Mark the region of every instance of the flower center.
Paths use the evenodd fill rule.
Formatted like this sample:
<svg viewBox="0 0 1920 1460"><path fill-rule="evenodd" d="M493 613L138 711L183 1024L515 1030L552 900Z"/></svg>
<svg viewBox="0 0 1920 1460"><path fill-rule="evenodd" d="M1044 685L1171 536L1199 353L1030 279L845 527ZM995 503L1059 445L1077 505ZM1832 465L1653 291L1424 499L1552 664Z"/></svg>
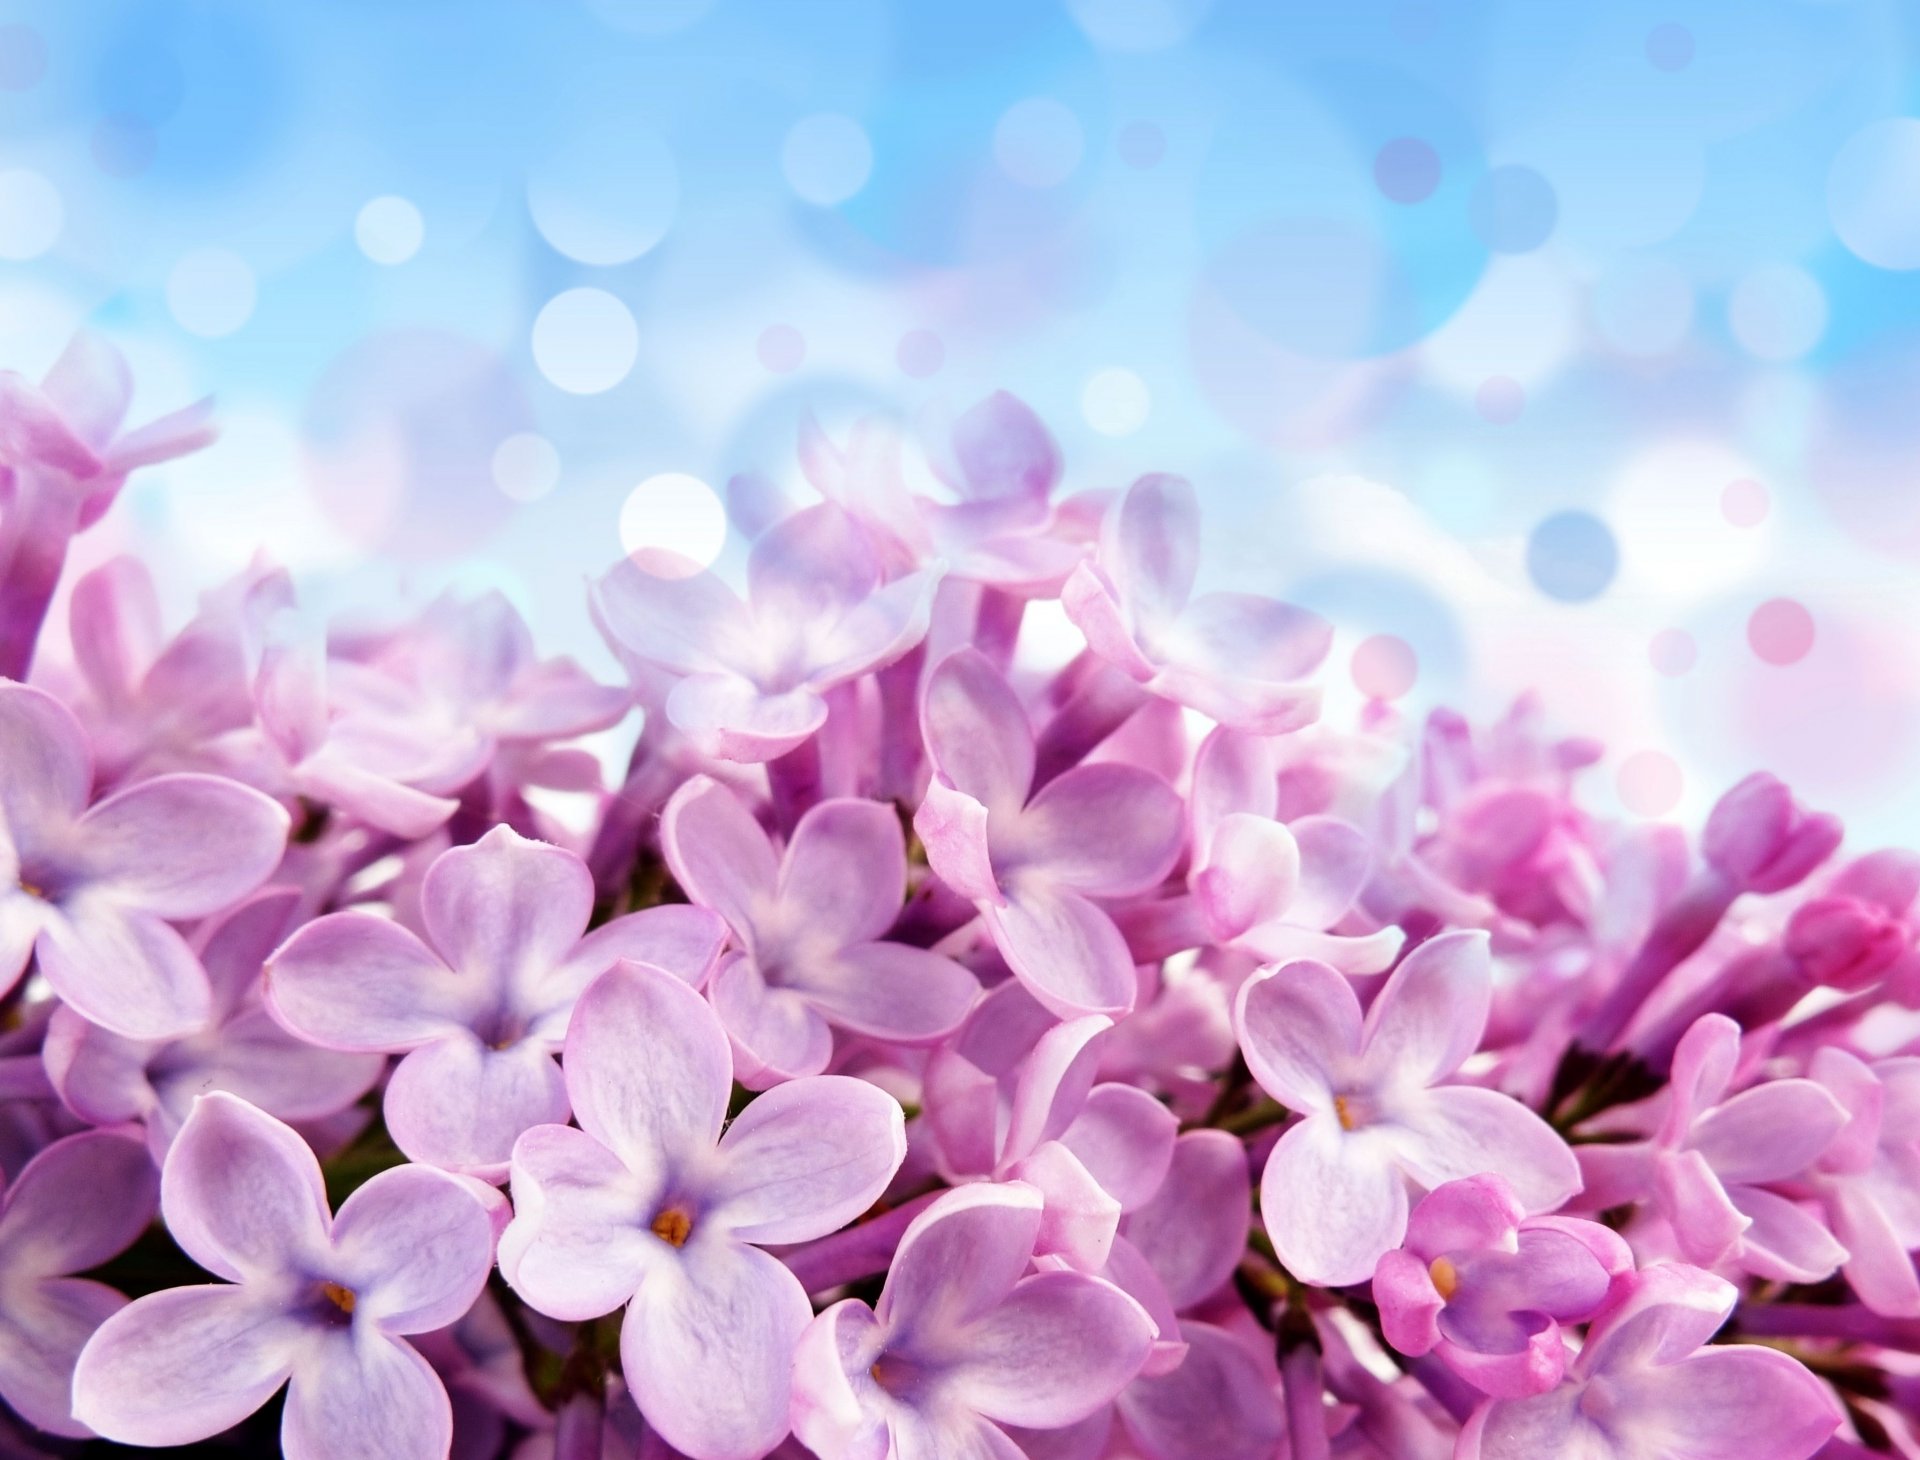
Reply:
<svg viewBox="0 0 1920 1460"><path fill-rule="evenodd" d="M44 900L46 893L38 886L22 878L19 882L20 890L30 897L39 900Z"/></svg>
<svg viewBox="0 0 1920 1460"><path fill-rule="evenodd" d="M870 1368L870 1377L885 1391L897 1399L910 1399L923 1388L928 1377L925 1366L901 1354L883 1352Z"/></svg>
<svg viewBox="0 0 1920 1460"><path fill-rule="evenodd" d="M328 1281L321 1283L321 1290L324 1296L342 1312L349 1315L353 1314L357 1300L357 1296L354 1291L338 1283Z"/></svg>
<svg viewBox="0 0 1920 1460"><path fill-rule="evenodd" d="M693 1224L691 1214L681 1207L676 1206L664 1209L652 1220L651 1229L654 1234L676 1249L683 1246L690 1235Z"/></svg>
<svg viewBox="0 0 1920 1460"><path fill-rule="evenodd" d="M1358 1114L1346 1095L1334 1097L1334 1109L1338 1120L1343 1130L1350 1132L1355 1130L1359 1124Z"/></svg>
<svg viewBox="0 0 1920 1460"><path fill-rule="evenodd" d="M1451 1300L1458 1288L1459 1282L1459 1275L1455 1267L1448 1258L1442 1256L1434 1259L1429 1266L1429 1275L1435 1289L1443 1300Z"/></svg>

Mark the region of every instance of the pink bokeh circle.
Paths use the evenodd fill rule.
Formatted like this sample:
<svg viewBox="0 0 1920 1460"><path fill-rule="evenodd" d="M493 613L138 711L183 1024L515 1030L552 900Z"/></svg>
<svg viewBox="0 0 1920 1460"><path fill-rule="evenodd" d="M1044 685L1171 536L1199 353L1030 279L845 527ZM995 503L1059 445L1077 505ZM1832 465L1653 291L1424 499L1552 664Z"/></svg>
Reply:
<svg viewBox="0 0 1920 1460"><path fill-rule="evenodd" d="M1815 623L1809 610L1795 599L1777 597L1762 604L1750 616L1747 627L1749 645L1757 656L1766 663L1778 666L1792 665L1805 658L1812 649L1815 641Z"/></svg>

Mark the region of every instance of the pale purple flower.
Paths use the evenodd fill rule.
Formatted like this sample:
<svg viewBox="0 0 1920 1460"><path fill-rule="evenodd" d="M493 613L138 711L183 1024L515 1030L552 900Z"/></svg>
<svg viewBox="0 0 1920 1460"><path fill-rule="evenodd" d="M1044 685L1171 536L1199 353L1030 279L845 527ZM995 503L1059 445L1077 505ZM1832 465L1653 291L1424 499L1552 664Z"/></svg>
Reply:
<svg viewBox="0 0 1920 1460"><path fill-rule="evenodd" d="M1140 478L1109 513L1097 558L1076 568L1061 593L1066 611L1097 655L1154 693L1239 729L1273 735L1299 729L1319 716L1320 689L1297 683L1319 666L1331 648L1332 628L1324 619L1296 606L1251 594L1219 592L1193 597L1199 557L1199 509L1191 484L1176 476L1151 475Z"/></svg>
<svg viewBox="0 0 1920 1460"><path fill-rule="evenodd" d="M1842 1104L1848 1120L1816 1164L1806 1184L1823 1205L1835 1236L1845 1249L1844 1273L1863 1305L1888 1317L1920 1318L1920 1276L1911 1253L1920 1248L1920 1055L1904 1055L1867 1064L1842 1048L1828 1046L1815 1053L1809 1073Z"/></svg>
<svg viewBox="0 0 1920 1460"><path fill-rule="evenodd" d="M815 1318L801 1342L793 1377L795 1433L823 1460L935 1460L966 1455L1011 1460L1022 1453L1002 1428L1055 1429L1079 1422L1114 1398L1144 1361L1155 1330L1145 1311L1112 1284L1071 1271L1029 1272L1043 1212L1039 1191L1020 1183L973 1185L942 1196L915 1219L901 1243L876 1306L848 1298Z"/></svg>
<svg viewBox="0 0 1920 1460"><path fill-rule="evenodd" d="M579 999L568 1034L563 1067L578 1128L540 1125L521 1136L511 1162L514 1217L501 1241L501 1269L514 1290L540 1312L569 1321L596 1318L628 1303L620 1339L623 1369L647 1423L696 1460L753 1460L788 1432L788 1376L811 1310L798 1278L758 1245L807 1241L837 1229L864 1211L883 1192L905 1155L904 1119L898 1102L870 1083L843 1076L813 1076L781 1083L726 1123L732 1076L728 1038L710 1007L687 984L658 969L624 963L598 978Z"/></svg>
<svg viewBox="0 0 1920 1460"><path fill-rule="evenodd" d="M730 789L698 776L673 795L661 817L660 842L676 880L694 903L725 918L739 946L716 971L708 993L734 1045L737 1079L756 1087L824 1070L833 1051L833 1029L911 1045L932 1044L958 1028L980 991L974 975L946 956L884 939L904 902L907 870L904 834L893 807L870 801L833 798L805 812L782 853Z"/></svg>
<svg viewBox="0 0 1920 1460"><path fill-rule="evenodd" d="M1453 1371L1485 1393L1508 1398L1555 1388L1564 1373L1567 1347L1561 1326L1585 1322L1601 1308L1617 1275L1633 1270L1632 1254L1623 1239L1604 1225L1575 1218L1528 1216L1505 1179L1487 1173L1442 1184L1413 1208L1403 1246L1381 1257L1371 1284L1386 1339L1398 1352L1416 1357L1432 1352Z"/></svg>
<svg viewBox="0 0 1920 1460"><path fill-rule="evenodd" d="M405 1052L386 1087L384 1109L390 1135L409 1158L493 1181L504 1178L515 1141L525 1129L567 1119L567 1089L553 1056L564 1040L575 1001L589 982L622 958L655 963L694 986L707 979L725 934L718 917L696 907L668 906L635 912L588 933L593 904L592 880L578 856L498 826L474 845L447 850L429 867L420 892L425 940L390 919L359 910L330 914L299 929L270 959L266 983L267 1006L286 1028L312 1043L338 1050Z"/></svg>
<svg viewBox="0 0 1920 1460"><path fill-rule="evenodd" d="M1456 1460L1646 1460L1650 1457L1685 1456L1689 1460L1807 1460L1836 1429L1842 1413L1830 1390L1791 1357L1769 1348L1751 1345L1702 1348L1726 1320L1738 1297L1733 1285L1695 1268L1662 1266L1622 1278L1613 1302L1595 1323L1557 1388L1531 1397L1490 1399L1476 1410L1461 1434Z"/></svg>
<svg viewBox="0 0 1920 1460"><path fill-rule="evenodd" d="M175 1040L132 1040L98 1027L64 1006L54 1010L42 1051L48 1072L66 1107L95 1125L142 1121L156 1161L162 1160L199 1094L227 1090L283 1121L312 1121L343 1111L374 1085L386 1066L380 1055L343 1053L320 1048L288 1033L269 1014L259 998L263 961L291 927L299 894L289 889L270 887L197 931L192 944L207 974L212 993L212 1012L205 1027Z"/></svg>
<svg viewBox="0 0 1920 1460"><path fill-rule="evenodd" d="M158 1175L141 1143L124 1132L96 1131L68 1136L46 1147L26 1166L0 1199L0 1368L0 1397L28 1422L55 1435L80 1436L91 1431L72 1417L71 1382L76 1358L101 1322L126 1305L126 1299L104 1284L70 1275L97 1267L129 1246L152 1218L158 1192Z"/></svg>
<svg viewBox="0 0 1920 1460"><path fill-rule="evenodd" d="M74 1415L107 1438L143 1445L182 1445L208 1438L241 1421L288 1383L280 1441L292 1460L406 1460L446 1454L451 1437L450 1405L439 1377L403 1336L441 1328L463 1315L482 1291L493 1253L494 1221L477 1185L426 1167L404 1166L374 1176L330 1215L318 1162L297 1133L236 1097L217 1092L201 1098L169 1153L161 1182L162 1214L176 1243L224 1283L162 1290L137 1300L103 1324L81 1354L74 1378Z"/></svg>
<svg viewBox="0 0 1920 1460"><path fill-rule="evenodd" d="M769 761L806 741L825 721L827 691L898 659L925 636L938 570L923 570L886 582L879 554L865 529L849 513L829 502L796 512L757 540L749 557L745 600L709 571L682 577L660 576L635 559L624 560L596 584L594 599L598 621L617 651L677 677L664 705L668 719L706 753L729 761Z"/></svg>
<svg viewBox="0 0 1920 1460"><path fill-rule="evenodd" d="M1287 1130L1269 1157L1262 1181L1262 1214L1269 1236L1287 1269L1308 1283L1337 1286L1369 1280L1380 1257L1400 1244L1407 1228L1409 1183L1424 1188L1487 1171L1507 1177L1527 1213L1551 1211L1579 1189L1579 1170L1568 1146L1536 1113L1498 1091L1446 1082L1476 1048L1487 1019L1492 986L1486 935L1454 932L1427 941L1403 959L1364 1015L1349 981L1325 964L1305 960L1262 972L1242 986L1235 1021L1248 1067L1268 1093L1304 1118Z"/></svg>
<svg viewBox="0 0 1920 1460"><path fill-rule="evenodd" d="M1045 1203L1036 1250L1096 1273L1107 1263L1122 1214L1145 1204L1160 1187L1172 1159L1177 1119L1143 1090L1117 1083L1095 1084L1102 1041L1112 1022L1097 1014L1059 1023L1017 983L1007 981L983 999L960 1031L928 1061L924 1084L928 1118L942 1170L953 1180L1025 1181L1043 1193Z"/></svg>
<svg viewBox="0 0 1920 1460"><path fill-rule="evenodd" d="M1676 1047L1666 1110L1648 1142L1582 1144L1578 1152L1586 1188L1580 1203L1593 1211L1643 1199L1671 1225L1679 1254L1695 1266L1712 1267L1726 1262L1763 1278L1811 1283L1831 1275L1848 1254L1809 1207L1774 1188L1801 1175L1820 1158L1848 1120L1848 1112L1830 1092L1810 1079L1777 1079L1730 1094L1742 1050L1739 1025L1715 1013L1698 1019Z"/></svg>
<svg viewBox="0 0 1920 1460"><path fill-rule="evenodd" d="M70 712L50 696L22 685L0 682L0 988L12 987L32 956L56 994L95 1023L131 1038L160 1039L186 1034L206 1024L213 1000L204 970L171 922L219 912L254 890L274 871L284 847L289 817L276 803L249 787L207 774L173 774L150 779L88 806L93 769L85 734Z"/></svg>
<svg viewBox="0 0 1920 1460"><path fill-rule="evenodd" d="M1025 712L1011 687L978 650L961 649L943 659L929 675L920 716L934 775L914 822L935 873L955 892L974 903L1008 966L1041 1003L1063 1018L1089 1014L1120 1015L1132 1007L1136 992L1134 965L1123 937L1096 899L1124 897L1154 888L1170 873L1183 843L1181 800L1161 778L1132 765L1111 762L1077 766L1036 790L1034 740Z"/></svg>

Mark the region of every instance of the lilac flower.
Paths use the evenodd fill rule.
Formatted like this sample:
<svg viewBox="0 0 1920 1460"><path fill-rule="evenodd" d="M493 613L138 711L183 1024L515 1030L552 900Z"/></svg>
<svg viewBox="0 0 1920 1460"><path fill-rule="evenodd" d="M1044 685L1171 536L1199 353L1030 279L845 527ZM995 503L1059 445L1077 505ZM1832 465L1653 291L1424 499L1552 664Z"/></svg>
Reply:
<svg viewBox="0 0 1920 1460"><path fill-rule="evenodd" d="M1622 1278L1615 1299L1593 1326L1558 1387L1531 1397L1490 1399L1475 1411L1460 1437L1457 1460L1539 1460L1547 1455L1572 1460L1639 1460L1653 1456L1687 1456L1691 1460L1806 1460L1836 1428L1842 1414L1830 1391L1792 1358L1769 1348L1748 1345L1702 1349L1726 1320L1737 1297L1731 1284L1697 1269L1666 1265Z"/></svg>
<svg viewBox="0 0 1920 1460"><path fill-rule="evenodd" d="M1812 1079L1778 1079L1728 1095L1740 1056L1741 1030L1731 1019L1715 1014L1697 1020L1675 1051L1668 1106L1659 1128L1647 1142L1582 1145L1579 1154L1586 1187L1581 1203L1594 1211L1644 1198L1671 1225L1681 1257L1704 1268L1727 1262L1756 1275L1781 1281L1814 1282L1831 1275L1847 1254L1815 1214L1774 1188L1804 1173L1824 1152L1849 1119L1840 1101Z"/></svg>
<svg viewBox="0 0 1920 1460"><path fill-rule="evenodd" d="M302 927L271 957L266 984L267 1006L288 1030L328 1049L405 1052L386 1088L384 1106L389 1132L409 1158L494 1181L504 1178L515 1140L528 1128L568 1118L567 1090L554 1060L581 989L621 958L647 960L696 985L706 980L725 934L718 918L697 908L663 907L633 913L587 934L594 899L590 876L579 858L562 849L524 839L503 825L472 845L446 851L428 869L420 894L426 941L392 921L359 910L331 914Z"/></svg>
<svg viewBox="0 0 1920 1460"><path fill-rule="evenodd" d="M632 559L621 562L595 586L595 612L609 640L637 660L680 677L666 698L666 715L704 751L723 759L752 762L771 760L805 742L826 721L826 693L842 683L892 662L925 637L937 570L924 570L884 583L882 563L868 535L845 510L824 503L793 514L755 542L748 563L748 594L744 601L712 573L663 578Z"/></svg>
<svg viewBox="0 0 1920 1460"><path fill-rule="evenodd" d="M1168 875L1179 854L1183 837L1181 801L1161 778L1128 764L1081 765L1034 791L1034 742L1023 708L1009 685L980 653L964 648L943 659L930 674L920 716L934 776L914 821L934 870L953 891L973 902L1009 967L1041 1003L1060 1016L1125 1013L1135 1002L1135 968L1123 938L1096 898L1121 898L1154 887Z"/></svg>
<svg viewBox="0 0 1920 1460"><path fill-rule="evenodd" d="M218 912L255 889L273 872L285 844L288 819L283 809L258 792L229 780L198 774L171 774L142 782L87 808L93 770L84 733L69 711L50 696L18 684L0 683L0 988L12 987L31 957L56 993L91 1021L132 1039L166 1039L203 1027L213 1007L206 975L171 922Z"/></svg>
<svg viewBox="0 0 1920 1460"><path fill-rule="evenodd" d="M1198 570L1199 526L1197 499L1190 484L1177 476L1151 475L1139 478L1109 515L1097 558L1075 569L1061 593L1065 609L1098 656L1153 692L1238 729L1273 735L1297 729L1319 716L1320 690L1297 683L1319 665L1331 648L1332 627L1316 615L1289 604L1238 592L1191 596Z"/></svg>
<svg viewBox="0 0 1920 1460"><path fill-rule="evenodd" d="M1507 1177L1526 1212L1550 1211L1579 1189L1578 1167L1567 1146L1540 1117L1502 1093L1474 1086L1444 1084L1477 1045L1489 1012L1491 965L1483 933L1451 933L1429 940L1403 960L1364 1016L1347 980L1326 965L1305 960L1261 973L1242 986L1235 1019L1248 1068L1270 1095L1305 1117L1285 1133L1268 1160L1262 1182L1262 1213L1269 1235L1288 1270L1307 1282L1335 1286L1366 1281L1381 1256L1401 1243L1406 1230L1409 1180L1424 1188L1487 1171Z"/></svg>
<svg viewBox="0 0 1920 1460"><path fill-rule="evenodd" d="M168 1155L160 1189L168 1231L187 1254L225 1283L163 1290L139 1299L103 1324L81 1353L74 1378L74 1415L107 1438L143 1445L185 1445L220 1433L256 1410L283 1384L289 1384L281 1434L283 1449L297 1460L405 1460L448 1452L451 1412L441 1380L402 1336L441 1328L463 1314L482 1290L492 1257L494 1221L474 1186L428 1167L404 1166L373 1176L330 1217L318 1162L294 1131L232 1095L217 1093L201 1098Z"/></svg>
<svg viewBox="0 0 1920 1460"><path fill-rule="evenodd" d="M126 1304L126 1298L101 1283L69 1275L94 1268L127 1248L153 1217L158 1188L157 1175L141 1143L122 1132L97 1131L71 1135L49 1145L26 1165L0 1202L0 1398L39 1429L73 1437L90 1431L72 1417L71 1382L75 1360L99 1324Z"/></svg>
<svg viewBox="0 0 1920 1460"><path fill-rule="evenodd" d="M630 1301L621 1334L622 1367L648 1424L696 1460L746 1460L763 1455L787 1432L788 1375L811 1309L798 1279L757 1244L807 1241L844 1225L878 1198L906 1154L900 1105L875 1086L845 1076L814 1076L787 1082L758 1097L723 1131L732 1081L727 1037L711 1009L689 986L661 970L624 962L599 978L577 1001L563 1063L578 1128L543 1124L522 1135L512 1155L514 1218L501 1241L501 1270L516 1292L540 1312L570 1321L598 1317Z"/></svg>
<svg viewBox="0 0 1920 1460"><path fill-rule="evenodd" d="M1387 1340L1398 1352L1417 1357L1432 1351L1457 1374L1485 1393L1510 1399L1555 1388L1564 1373L1567 1349L1560 1325L1584 1322L1599 1310L1619 1274L1632 1271L1632 1255L1625 1242L1607 1226L1572 1218L1528 1217L1506 1181L1490 1173L1441 1184L1413 1209L1404 1245L1380 1258L1371 1286Z"/></svg>
<svg viewBox="0 0 1920 1460"><path fill-rule="evenodd" d="M940 1197L908 1228L875 1308L848 1298L815 1318L801 1342L794 1371L795 1433L824 1460L928 1460L951 1456L1013 1457L1021 1453L1001 1428L1055 1429L1078 1422L1112 1399L1139 1370L1155 1331L1144 1310L1113 1285L1075 1272L1028 1273L1041 1220L1042 1197L1023 1183L972 1186Z"/></svg>
<svg viewBox="0 0 1920 1460"><path fill-rule="evenodd" d="M1906 1055L1867 1064L1841 1048L1828 1046L1815 1053L1809 1073L1842 1104L1848 1120L1811 1172L1807 1185L1824 1206L1835 1235L1846 1250L1844 1273L1863 1304L1873 1312L1892 1317L1920 1318L1920 1275L1910 1254L1920 1247L1920 1056Z"/></svg>
<svg viewBox="0 0 1920 1460"><path fill-rule="evenodd" d="M76 335L38 388L11 371L0 371L0 677L24 678L73 533L94 524L108 510L128 475L136 468L169 460L205 446L214 436L206 400L132 431L121 430L133 389L125 358L101 338L85 331Z"/></svg>
<svg viewBox="0 0 1920 1460"><path fill-rule="evenodd" d="M929 1061L925 1078L928 1118L942 1170L953 1180L1024 1181L1043 1193L1045 1203L1035 1249L1091 1273L1106 1265L1122 1214L1143 1205L1158 1190L1172 1160L1177 1121L1159 1102L1134 1087L1113 1083L1094 1085L1102 1041L1112 1022L1097 1014L1059 1023L1017 983L1007 982L983 999L958 1034Z"/></svg>
<svg viewBox="0 0 1920 1460"><path fill-rule="evenodd" d="M695 903L724 916L741 948L719 967L709 994L734 1045L737 1079L756 1087L825 1070L833 1047L833 1028L905 1044L931 1044L954 1031L979 994L976 978L954 961L927 950L882 940L900 913L906 886L906 851L900 823L891 806L840 798L815 805L801 818L782 856L734 794L709 778L695 777L677 791L662 815L661 844L677 882Z"/></svg>
<svg viewBox="0 0 1920 1460"><path fill-rule="evenodd" d="M376 1083L386 1064L379 1055L342 1053L320 1048L285 1032L269 1015L258 994L263 962L291 925L298 893L277 887L257 894L197 933L193 943L212 989L212 1011L206 1027L172 1041L131 1040L90 1023L64 1005L53 1012L43 1049L48 1074L67 1107L95 1125L143 1121L156 1162L162 1160L198 1096L217 1089L232 1093L285 1121L308 1121L335 1114L349 1106Z"/></svg>

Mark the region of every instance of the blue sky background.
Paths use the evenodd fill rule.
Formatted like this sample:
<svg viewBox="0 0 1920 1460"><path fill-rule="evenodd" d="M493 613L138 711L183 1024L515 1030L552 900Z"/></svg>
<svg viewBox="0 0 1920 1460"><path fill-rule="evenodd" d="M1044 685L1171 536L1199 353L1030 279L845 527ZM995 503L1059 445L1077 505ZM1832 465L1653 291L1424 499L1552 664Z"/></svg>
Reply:
<svg viewBox="0 0 1920 1460"><path fill-rule="evenodd" d="M1920 806L1920 487L1920 126L1911 7L1883 0L1435 3L1401 0L355 0L0 0L0 362L40 371L82 320L110 331L134 357L147 410L217 392L228 434L212 452L138 481L88 554L134 546L152 557L176 606L264 545L323 607L418 600L448 583L505 587L551 643L594 655L580 583L648 533L738 559L681 473L716 488L747 468L791 481L795 421L883 412L914 428L1004 386L1040 408L1063 440L1073 487L1116 487L1148 468L1189 474L1207 503L1210 575L1319 606L1343 628L1330 676L1345 686L1354 647L1384 633L1410 645L1420 672L1408 704L1456 701L1481 714L1536 685L1566 727L1608 739L1596 796L1640 815L1697 809L1732 777L1766 763L1873 836L1910 841Z"/></svg>

